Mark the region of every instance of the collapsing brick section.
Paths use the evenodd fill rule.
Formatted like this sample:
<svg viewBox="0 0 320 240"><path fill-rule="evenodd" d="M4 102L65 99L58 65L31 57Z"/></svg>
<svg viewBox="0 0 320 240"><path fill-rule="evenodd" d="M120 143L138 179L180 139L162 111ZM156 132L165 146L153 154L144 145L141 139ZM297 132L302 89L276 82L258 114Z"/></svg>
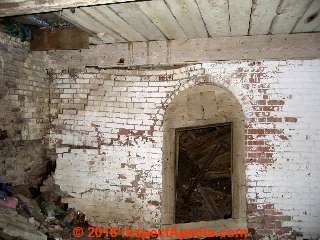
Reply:
<svg viewBox="0 0 320 240"><path fill-rule="evenodd" d="M48 133L49 122L48 118L49 110L48 98L49 94L49 85L43 59L43 55L29 52L28 45L12 38L0 32L0 183L10 183L13 185L24 185L35 186L41 183L44 177L47 173L47 166L49 162L47 158L46 151L45 137Z"/></svg>
<svg viewBox="0 0 320 240"><path fill-rule="evenodd" d="M302 119L316 128L311 112L320 112L319 106L305 107L300 93L312 92L308 97L313 96L320 88L319 84L311 81L319 72L320 60L304 61L229 62L197 65L173 70L154 71L142 70L123 70L87 68L79 72L54 71L53 76L51 102L52 125L50 141L57 154L57 165L54 180L73 197L64 200L85 213L91 224L102 225L106 224L135 225L147 227L155 227L161 224L161 210L163 187L163 118L169 104L180 92L198 85L216 85L231 92L239 102L245 115L246 171L246 201L248 205L247 217L248 227L254 229L254 235L258 238L265 236L292 236L298 233L307 236L317 236L320 219L312 213L306 216L301 213L320 200L320 192L316 187L316 179L315 174L308 175L308 193L304 185L288 185L286 169L297 170L306 164L300 155L308 149L308 143L303 143L297 129L302 130L309 138L315 135L300 123ZM309 169L289 177L291 183L303 181ZM316 153L307 154L309 164L315 164ZM305 202L312 190L313 197ZM303 79L307 83L303 85L298 82ZM316 139L312 144L316 145L320 143ZM306 196L301 196L300 192L307 192ZM300 143L302 148L295 149ZM295 76L299 81L291 80Z"/></svg>

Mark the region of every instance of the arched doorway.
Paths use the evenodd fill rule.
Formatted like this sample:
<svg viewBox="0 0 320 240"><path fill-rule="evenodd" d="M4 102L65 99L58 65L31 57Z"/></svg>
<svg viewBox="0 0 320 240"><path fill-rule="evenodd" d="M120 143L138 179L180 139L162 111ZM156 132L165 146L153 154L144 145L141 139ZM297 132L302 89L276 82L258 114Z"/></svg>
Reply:
<svg viewBox="0 0 320 240"><path fill-rule="evenodd" d="M245 118L241 106L238 101L231 92L221 87L214 85L201 85L191 87L183 91L179 92L168 106L164 117L163 128L164 132L163 159L163 183L162 216L162 224L171 224L184 222L217 221L223 222L224 226L236 227L233 223L242 222L246 222L246 200L245 196L246 192L245 183L245 128L244 124ZM230 216L226 217L219 215L210 219L201 217L193 220L189 217L184 221L176 221L178 210L181 216L181 208L177 207L177 204L182 204L176 201L179 196L177 184L180 180L177 179L177 175L183 171L183 167L179 169L178 165L184 164L179 162L179 140L182 131L189 131L188 135L198 134L202 131L208 133L213 132L217 133L215 129L219 129L227 132L229 127L230 135L226 135L225 139L230 138L230 178L231 184L230 193L231 197L230 204ZM202 168L198 167L195 176L203 179ZM193 192L201 191L194 186L189 186L188 191ZM197 185L197 183L192 183L188 185ZM206 207L211 207L207 203Z"/></svg>

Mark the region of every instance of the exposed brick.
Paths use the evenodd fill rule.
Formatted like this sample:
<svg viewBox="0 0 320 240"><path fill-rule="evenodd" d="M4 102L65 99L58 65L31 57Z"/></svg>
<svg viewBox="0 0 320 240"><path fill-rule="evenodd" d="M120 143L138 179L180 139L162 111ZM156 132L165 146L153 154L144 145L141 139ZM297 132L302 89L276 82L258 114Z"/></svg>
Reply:
<svg viewBox="0 0 320 240"><path fill-rule="evenodd" d="M316 207L319 202L320 193L318 188L317 149L319 145L317 121L320 110L316 103L320 85L315 79L319 77L320 60L278 61L255 61L219 62L208 64L200 64L173 70L142 70L96 69L80 66L81 71L68 72L69 65L79 64L72 56L72 51L50 53L46 58L50 58L50 66L55 69L50 87L52 100L47 99L49 87L41 68L30 70L30 64L42 66L36 63L37 59L27 53L26 49L18 44L12 43L21 58L17 63L22 72L17 73L15 69L6 70L4 88L0 88L0 101L10 102L10 108L0 107L4 113L0 121L3 141L17 135L27 139L39 140L48 133L47 108L49 100L51 113L50 138L50 146L56 154L57 164L55 179L62 189L73 197L68 200L70 205L86 213L89 219L99 219L97 225L117 224L122 225L159 226L161 218L162 179L163 119L170 103L187 88L207 84L220 86L231 92L240 103L245 114L245 170L247 189L246 201L248 206L247 213L248 227L254 230L255 238L271 239L274 235L280 239L293 238L296 231L305 238L314 239L320 236L318 228L320 221ZM5 174L0 176L15 176L15 169L6 160ZM36 80L20 77L32 74L32 70L43 76ZM104 55L98 55L95 62L103 62ZM105 204L107 211L95 211ZM212 106L214 101L209 99L207 105ZM8 53L4 59L13 58ZM85 53L78 53L84 60ZM192 114L189 110L181 114ZM204 114L214 114L214 110Z"/></svg>
<svg viewBox="0 0 320 240"><path fill-rule="evenodd" d="M1 182L6 182L15 185L26 185L35 186L41 183L42 177L47 172L48 157L46 156L47 140L46 135L48 134L49 122L48 116L49 114L49 83L43 58L38 54L29 52L29 48L28 44L19 42L19 40L9 37L0 32L0 174Z"/></svg>
<svg viewBox="0 0 320 240"><path fill-rule="evenodd" d="M297 118L293 117L285 117L285 122L287 122L296 123L297 122Z"/></svg>

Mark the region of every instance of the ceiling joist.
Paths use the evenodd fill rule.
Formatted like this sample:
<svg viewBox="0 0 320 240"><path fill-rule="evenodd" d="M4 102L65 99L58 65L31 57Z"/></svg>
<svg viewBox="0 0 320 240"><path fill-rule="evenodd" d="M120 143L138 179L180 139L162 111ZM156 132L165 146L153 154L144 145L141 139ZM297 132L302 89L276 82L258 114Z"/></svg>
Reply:
<svg viewBox="0 0 320 240"><path fill-rule="evenodd" d="M314 59L320 57L320 33L302 33L298 34L246 36L236 37L223 37L181 40L160 41L124 43L107 44L95 46L81 51L73 51L71 55L61 51L48 52L54 62L64 67L68 63L76 64L71 67L84 66L111 67L123 67L151 65L171 65L176 64L180 65L194 63L211 62L225 60L251 60L274 59L278 60L295 59ZM79 62L72 61L68 58L79 59Z"/></svg>

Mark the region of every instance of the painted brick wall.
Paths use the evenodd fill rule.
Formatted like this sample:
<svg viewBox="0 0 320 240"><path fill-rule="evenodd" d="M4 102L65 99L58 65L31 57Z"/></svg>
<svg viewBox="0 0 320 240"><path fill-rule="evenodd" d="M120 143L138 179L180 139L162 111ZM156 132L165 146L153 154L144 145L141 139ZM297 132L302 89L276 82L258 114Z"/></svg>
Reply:
<svg viewBox="0 0 320 240"><path fill-rule="evenodd" d="M28 184L39 184L41 181L42 174L46 172L47 159L46 154L46 145L42 142L43 138L48 132L48 111L49 107L48 102L49 90L49 86L45 69L43 65L43 60L40 54L30 54L28 44L22 43L0 32L0 181L11 183L15 185Z"/></svg>
<svg viewBox="0 0 320 240"><path fill-rule="evenodd" d="M53 71L50 76L52 80L51 107L52 120L51 139L51 147L56 149L57 156L56 183L72 196L65 200L73 206L84 211L92 224L109 224L155 226L160 224L161 214L160 210L162 187L162 159L163 137L162 120L168 105L177 94L187 88L200 84L216 84L230 90L241 104L246 117L246 165L248 216L248 227L254 229L254 235L258 238L266 236L320 237L320 207L319 169L318 158L320 145L318 120L320 116L319 92L320 60L299 61L225 62L198 65L174 70L161 71L115 70L88 68L79 72L75 70Z"/></svg>

